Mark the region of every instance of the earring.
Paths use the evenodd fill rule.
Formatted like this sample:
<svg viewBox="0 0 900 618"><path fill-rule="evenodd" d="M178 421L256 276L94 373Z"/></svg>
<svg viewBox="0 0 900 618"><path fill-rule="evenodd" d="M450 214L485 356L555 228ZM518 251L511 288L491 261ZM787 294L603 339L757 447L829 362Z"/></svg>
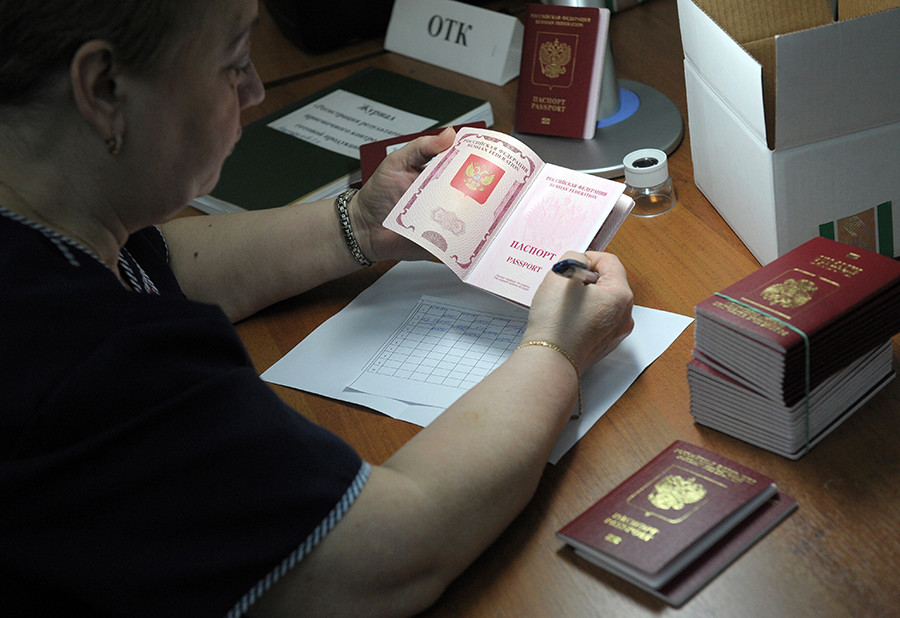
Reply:
<svg viewBox="0 0 900 618"><path fill-rule="evenodd" d="M117 134L105 141L108 151L112 156L116 156L120 153L123 141L121 134Z"/></svg>

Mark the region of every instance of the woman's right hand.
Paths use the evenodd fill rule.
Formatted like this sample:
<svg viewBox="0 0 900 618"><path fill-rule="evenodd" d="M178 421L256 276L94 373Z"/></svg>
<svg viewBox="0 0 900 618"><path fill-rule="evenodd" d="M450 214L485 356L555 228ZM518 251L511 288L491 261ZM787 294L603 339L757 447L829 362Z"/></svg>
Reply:
<svg viewBox="0 0 900 618"><path fill-rule="evenodd" d="M610 253L588 251L584 254L569 251L561 257L585 262L601 276L596 283L586 285L579 280L566 278L549 272L534 296L523 341L542 340L555 343L571 355L582 372L616 348L633 329L634 323L632 318L633 294L628 284L625 270L618 258Z"/></svg>

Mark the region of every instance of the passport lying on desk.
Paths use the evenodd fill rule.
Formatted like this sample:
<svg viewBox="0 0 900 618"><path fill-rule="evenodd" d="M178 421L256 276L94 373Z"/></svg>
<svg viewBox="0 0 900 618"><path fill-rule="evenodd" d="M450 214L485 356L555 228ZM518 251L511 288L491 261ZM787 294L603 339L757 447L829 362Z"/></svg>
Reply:
<svg viewBox="0 0 900 618"><path fill-rule="evenodd" d="M750 546L796 508L796 501L779 492L772 479L731 460L683 441L675 441L652 460L560 530L557 536L575 549L576 554L676 606L680 606Z"/></svg>
<svg viewBox="0 0 900 618"><path fill-rule="evenodd" d="M529 147L509 135L485 129L464 128L459 131L452 147L437 157L414 182L384 221L385 226L425 247L447 265L465 282L524 306L529 306L537 288L544 276L565 251L603 250L633 208L634 201L625 195L622 183L543 162Z"/></svg>

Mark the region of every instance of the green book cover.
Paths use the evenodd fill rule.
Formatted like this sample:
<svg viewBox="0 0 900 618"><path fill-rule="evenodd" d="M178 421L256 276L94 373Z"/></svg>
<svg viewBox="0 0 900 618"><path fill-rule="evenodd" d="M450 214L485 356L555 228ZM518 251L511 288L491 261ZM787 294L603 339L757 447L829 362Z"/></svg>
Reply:
<svg viewBox="0 0 900 618"><path fill-rule="evenodd" d="M490 126L493 122L490 102L430 85L410 77L373 67L368 67L245 127L235 150L224 163L219 182L210 194L196 199L191 205L205 212L223 212L276 207L299 201L328 197L337 194L359 177L360 164L358 156L349 156L309 142L269 126L273 122L338 90L342 90L367 99L436 121L425 128L483 120Z"/></svg>

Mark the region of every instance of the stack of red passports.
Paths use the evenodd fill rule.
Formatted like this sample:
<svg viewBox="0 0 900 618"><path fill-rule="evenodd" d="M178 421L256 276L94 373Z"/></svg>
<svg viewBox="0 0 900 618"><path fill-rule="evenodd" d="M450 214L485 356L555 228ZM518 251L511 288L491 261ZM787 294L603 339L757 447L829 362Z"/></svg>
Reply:
<svg viewBox="0 0 900 618"><path fill-rule="evenodd" d="M752 545L796 509L796 500L778 491L772 479L747 467L684 441L676 441L639 470L559 531L557 536L574 549L576 554L677 607L683 604Z"/></svg>
<svg viewBox="0 0 900 618"><path fill-rule="evenodd" d="M900 330L900 261L821 237L811 240L696 306L695 348L688 372L693 420L793 459L799 458L860 407L893 378L890 338Z"/></svg>

